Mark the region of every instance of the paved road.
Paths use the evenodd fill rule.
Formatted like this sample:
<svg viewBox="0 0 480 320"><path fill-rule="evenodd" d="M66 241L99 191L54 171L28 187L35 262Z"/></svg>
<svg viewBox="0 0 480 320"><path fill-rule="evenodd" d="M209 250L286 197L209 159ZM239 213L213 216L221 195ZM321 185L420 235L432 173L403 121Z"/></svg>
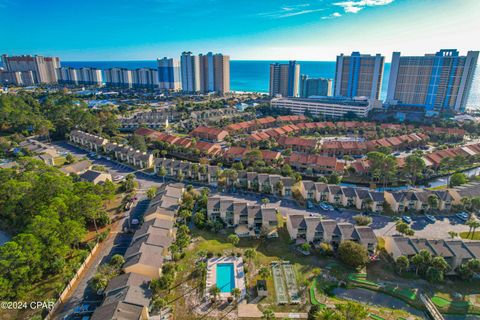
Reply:
<svg viewBox="0 0 480 320"><path fill-rule="evenodd" d="M124 255L132 239L133 232L123 232L129 225L134 231L137 226L132 225L127 218L134 219L138 219L142 217L148 206L149 200L143 195L139 195L137 203L132 208L129 213L127 211L125 217L118 221L112 226L112 230L109 236L101 245L98 249L96 254L82 274L80 280L65 302L56 313L54 319L61 319L70 313L75 307L84 303L100 304L103 298L90 288L89 283L96 272L99 265L109 262L111 257L116 254Z"/></svg>

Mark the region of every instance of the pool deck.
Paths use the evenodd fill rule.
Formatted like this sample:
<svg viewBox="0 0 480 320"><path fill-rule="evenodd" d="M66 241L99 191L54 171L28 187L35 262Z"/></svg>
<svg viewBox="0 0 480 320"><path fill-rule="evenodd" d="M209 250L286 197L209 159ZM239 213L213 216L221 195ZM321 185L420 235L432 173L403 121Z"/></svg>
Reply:
<svg viewBox="0 0 480 320"><path fill-rule="evenodd" d="M219 258L212 258L207 261L206 289L205 297L210 297L209 290L211 287L217 284L216 278L217 264L228 263L233 264L234 270L235 288L239 288L241 292L239 300L242 300L246 294L246 290L244 276L244 268L243 259L240 257L221 257ZM221 300L225 300L229 297L231 297L231 292L221 292L219 296Z"/></svg>

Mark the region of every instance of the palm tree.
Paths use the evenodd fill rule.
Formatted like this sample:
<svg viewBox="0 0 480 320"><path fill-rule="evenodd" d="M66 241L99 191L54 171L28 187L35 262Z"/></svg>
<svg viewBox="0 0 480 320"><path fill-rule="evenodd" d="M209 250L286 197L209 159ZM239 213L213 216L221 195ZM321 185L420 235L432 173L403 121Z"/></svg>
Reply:
<svg viewBox="0 0 480 320"><path fill-rule="evenodd" d="M163 183L165 183L165 177L167 173L166 169L163 166L159 168L158 173L159 176L162 176L163 180Z"/></svg>
<svg viewBox="0 0 480 320"><path fill-rule="evenodd" d="M408 269L409 265L409 261L407 257L403 256L399 256L396 261L396 263L395 263L398 269L399 274L401 274L403 270L404 270Z"/></svg>
<svg viewBox="0 0 480 320"><path fill-rule="evenodd" d="M471 224L473 229L471 236L472 241L473 240L475 235L476 229L480 227L480 223L479 221L475 221Z"/></svg>
<svg viewBox="0 0 480 320"><path fill-rule="evenodd" d="M233 288L231 292L232 296L234 297L235 303L238 303L239 297L240 299L241 291L239 288Z"/></svg>
<svg viewBox="0 0 480 320"><path fill-rule="evenodd" d="M469 231L467 235L467 238L471 236L470 235L472 232L473 227L475 223L475 220L471 218L465 223L468 227L469 225Z"/></svg>
<svg viewBox="0 0 480 320"><path fill-rule="evenodd" d="M267 198L263 198L261 201L264 206L266 207L266 205L271 201Z"/></svg>
<svg viewBox="0 0 480 320"><path fill-rule="evenodd" d="M263 267L259 269L259 274L261 278L261 279L266 280L270 275L270 271L268 267Z"/></svg>
<svg viewBox="0 0 480 320"><path fill-rule="evenodd" d="M213 298L211 299L215 302L220 294L221 292L221 290L215 285L214 285L209 289L209 293Z"/></svg>
<svg viewBox="0 0 480 320"><path fill-rule="evenodd" d="M274 312L270 309L265 309L263 312L263 314L261 318L263 320L275 320L276 318Z"/></svg>
<svg viewBox="0 0 480 320"><path fill-rule="evenodd" d="M448 233L452 239L456 238L458 235L458 233L453 231L449 231Z"/></svg>

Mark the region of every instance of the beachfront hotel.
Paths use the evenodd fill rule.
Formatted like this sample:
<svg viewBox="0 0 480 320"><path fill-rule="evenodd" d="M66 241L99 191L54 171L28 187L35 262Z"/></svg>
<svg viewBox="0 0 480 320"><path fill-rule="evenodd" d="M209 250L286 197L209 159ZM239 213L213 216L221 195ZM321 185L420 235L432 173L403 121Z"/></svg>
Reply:
<svg viewBox="0 0 480 320"><path fill-rule="evenodd" d="M446 110L465 111L466 106L474 75L479 53L478 51L469 51L466 56L460 56L457 49L443 49L436 53L423 56L401 56L400 52L393 52L392 61L386 103L390 105L411 106L423 108L427 114L434 114Z"/></svg>
<svg viewBox="0 0 480 320"><path fill-rule="evenodd" d="M57 57L46 57L37 55L33 56L28 55L16 56L9 56L4 54L2 57L2 64L5 69L6 70L1 72L1 79L5 78L7 80L11 79L16 85L31 84L48 84L57 83L58 80L57 75L57 69L61 67L60 59Z"/></svg>
<svg viewBox="0 0 480 320"><path fill-rule="evenodd" d="M276 63L270 65L270 79L269 94L274 97L280 95L283 97L298 97L299 93L299 86L300 65L295 61L289 61L289 64L282 64Z"/></svg>
<svg viewBox="0 0 480 320"><path fill-rule="evenodd" d="M196 56L189 52L183 52L180 61L181 71L181 82L183 91L189 93L203 93L205 94L215 92L222 95L230 91L230 58L228 55L208 53Z"/></svg>
<svg viewBox="0 0 480 320"><path fill-rule="evenodd" d="M336 66L334 90L334 96L350 98L357 97L365 97L369 99L378 100L380 99L381 88L384 68L384 56L377 54L375 56L362 54L358 52L353 52L349 57L342 54L338 55L336 61Z"/></svg>

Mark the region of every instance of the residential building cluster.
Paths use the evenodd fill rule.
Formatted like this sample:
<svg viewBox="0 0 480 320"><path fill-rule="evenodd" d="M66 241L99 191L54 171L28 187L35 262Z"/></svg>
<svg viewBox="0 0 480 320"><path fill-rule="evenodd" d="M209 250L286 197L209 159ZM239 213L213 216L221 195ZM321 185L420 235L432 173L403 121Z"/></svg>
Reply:
<svg viewBox="0 0 480 320"><path fill-rule="evenodd" d="M395 106L419 108L425 111L427 115L433 115L446 110L464 112L472 84L479 53L478 51L469 51L466 56L461 56L457 49L443 49L436 53L423 56L401 56L400 52L393 52L386 102L386 106ZM324 97L320 100L317 96L328 96L328 82L321 79L309 83L308 76L302 76L300 86L301 90L300 99L296 99L299 95L298 87L300 67L296 61L291 61L287 64L271 64L270 69L270 95L276 99L272 99L272 106L286 108L297 114L308 112L317 116L339 117L350 111L361 117L365 117L371 108L366 109L354 108L355 102L346 103L348 107L343 107L344 111L334 112L335 100ZM350 56L342 55L337 56L333 94L333 98L342 98L347 101L362 98L369 100L369 104L381 106L380 96L384 70L385 57L379 54L374 56L353 52ZM309 94L310 88L322 88L320 94ZM304 98L316 98L310 102ZM342 109L341 105L337 105L338 109Z"/></svg>
<svg viewBox="0 0 480 320"><path fill-rule="evenodd" d="M228 227L233 227L236 234L240 237L259 237L262 235L270 237L277 237L277 225L278 227L277 211L275 208L262 206L257 204L250 204L247 202L225 197L215 196L208 198L207 207L207 217L212 220L217 220L221 219Z"/></svg>
<svg viewBox="0 0 480 320"><path fill-rule="evenodd" d="M365 210L379 212L384 211L384 203L388 203L393 212L424 211L431 209L428 199L432 194L438 198L438 207L434 210L443 211L449 211L453 204L461 204L461 198L480 196L480 189L477 182L463 186L441 190L416 189L396 191L385 191L381 192L362 188L346 187L304 180L299 183L298 188L302 198L307 201L326 202L339 206L354 207L359 210ZM155 158L150 154L144 154L128 147L109 143L107 139L79 131L72 131L68 139L73 143L89 150L113 156L120 161L128 163L139 168L149 168L153 167L155 174L160 174L164 169L165 176L180 180L184 179L217 186L223 169L215 165L203 165L187 161L162 158ZM293 187L297 184L294 178L271 174L265 174L240 170L235 179L225 178L223 184L227 187L234 187L261 193L277 195L283 197L293 197ZM298 171L317 170L321 173L328 173L345 170L342 164L332 162L333 157L328 158L318 155L301 154L293 153L291 157L286 157L285 161Z"/></svg>
<svg viewBox="0 0 480 320"><path fill-rule="evenodd" d="M131 242L124 255L126 261L122 267L124 273L111 279L103 293L104 299L101 305L96 309L91 318L95 320L114 319L140 319L145 320L149 318L149 306L153 295L150 286L151 280L161 277L163 264L170 259L169 247L175 240L176 229L174 225L176 216L184 189L183 183L162 185L158 190L155 197L150 201L150 205L145 213L143 224L134 234Z"/></svg>
<svg viewBox="0 0 480 320"><path fill-rule="evenodd" d="M314 217L305 215L287 214L286 225L290 238L298 244L308 243L317 246L323 243L330 244L333 250L337 249L341 242L346 241L350 241L358 243L363 246L371 253L375 252L377 244L377 239L372 229L367 226L355 226L349 223L343 223L332 220L325 220L317 216Z"/></svg>
<svg viewBox="0 0 480 320"><path fill-rule="evenodd" d="M228 55L208 53L196 56L189 52L183 52L181 56L180 61L172 58L157 59L157 68L143 68L131 69L115 67L102 70L94 68L82 68L62 67L59 58L55 57L31 56L12 56L2 55L2 64L6 70L0 70L0 83L24 86L39 84L69 84L76 85L83 84L101 86L104 82L107 86L131 88L149 88L170 91L182 91L186 93L217 93L222 95L230 91L230 59Z"/></svg>
<svg viewBox="0 0 480 320"><path fill-rule="evenodd" d="M58 82L57 69L60 68L60 59L56 57L32 56L28 55L18 56L9 56L4 54L2 57L2 64L5 70L0 70L0 83L5 84L10 84L26 86L37 84L52 84Z"/></svg>
<svg viewBox="0 0 480 320"><path fill-rule="evenodd" d="M57 69L58 83L63 84L70 84L77 85L82 84L89 85L102 86L103 80L102 70L95 68L79 68L65 67L61 67Z"/></svg>
<svg viewBox="0 0 480 320"><path fill-rule="evenodd" d="M448 264L449 268L446 273L450 275L454 275L458 267L473 259L480 259L480 241L465 241L457 239L450 239L446 240L440 239L411 238L400 236L387 236L385 239L385 249L390 256L395 260L402 256L406 256L409 260L414 256L424 249L434 257L438 256L443 257Z"/></svg>

